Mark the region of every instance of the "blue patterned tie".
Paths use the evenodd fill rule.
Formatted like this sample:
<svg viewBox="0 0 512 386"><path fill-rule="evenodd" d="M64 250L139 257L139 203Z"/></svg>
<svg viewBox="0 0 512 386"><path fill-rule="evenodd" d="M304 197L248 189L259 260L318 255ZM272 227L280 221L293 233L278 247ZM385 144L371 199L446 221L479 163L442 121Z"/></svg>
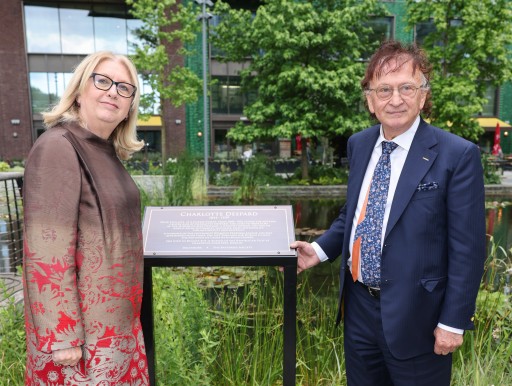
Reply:
<svg viewBox="0 0 512 386"><path fill-rule="evenodd" d="M382 228L391 172L390 157L390 153L398 146L395 142L382 141L382 154L375 168L368 196L368 200L364 219L359 223L356 229L354 239L361 237L361 273L362 281L365 285L373 287L380 287L380 281L381 244L382 232Z"/></svg>

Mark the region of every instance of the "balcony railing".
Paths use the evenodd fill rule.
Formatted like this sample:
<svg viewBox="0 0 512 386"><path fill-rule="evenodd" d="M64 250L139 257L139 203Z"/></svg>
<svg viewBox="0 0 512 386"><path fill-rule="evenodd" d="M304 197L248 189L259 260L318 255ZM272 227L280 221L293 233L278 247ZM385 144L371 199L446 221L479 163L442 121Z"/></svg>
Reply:
<svg viewBox="0 0 512 386"><path fill-rule="evenodd" d="M23 238L23 233L22 229L23 217L22 192L23 182L23 173L0 173L0 273L15 273L18 265L22 264Z"/></svg>

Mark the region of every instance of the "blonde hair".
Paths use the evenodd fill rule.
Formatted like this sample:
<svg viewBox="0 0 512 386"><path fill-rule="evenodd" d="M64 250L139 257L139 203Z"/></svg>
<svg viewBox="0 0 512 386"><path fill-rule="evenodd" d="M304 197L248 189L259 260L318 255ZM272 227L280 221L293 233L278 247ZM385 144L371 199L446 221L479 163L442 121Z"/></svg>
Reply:
<svg viewBox="0 0 512 386"><path fill-rule="evenodd" d="M98 65L105 60L111 60L119 62L127 68L131 78L131 83L136 86L136 91L133 97L127 120L121 121L112 133L110 139L112 140L117 155L120 159L125 160L129 159L133 153L141 149L144 145L144 141L138 140L137 137L136 127L140 97L140 89L138 81L137 71L133 63L126 56L114 54L109 51L101 51L89 55L76 67L68 85L65 90L61 99L50 111L43 113L44 124L48 128L67 122L77 122L84 127L84 125L79 116L80 108L75 99L84 92L87 82Z"/></svg>

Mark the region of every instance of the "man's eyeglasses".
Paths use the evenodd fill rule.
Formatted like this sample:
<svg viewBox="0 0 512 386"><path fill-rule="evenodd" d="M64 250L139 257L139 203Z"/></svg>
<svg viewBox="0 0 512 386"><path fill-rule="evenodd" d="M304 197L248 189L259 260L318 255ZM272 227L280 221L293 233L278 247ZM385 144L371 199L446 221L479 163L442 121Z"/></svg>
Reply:
<svg viewBox="0 0 512 386"><path fill-rule="evenodd" d="M121 97L128 98L132 97L136 91L136 86L129 83L123 82L115 82L110 78L104 75L96 73L92 73L91 78L93 78L93 83L96 88L103 91L108 91L114 84L116 87L116 91Z"/></svg>
<svg viewBox="0 0 512 386"><path fill-rule="evenodd" d="M427 85L423 85L417 86L413 84L403 84L397 88L400 96L410 98L416 95L418 89L422 88L427 89L428 87ZM376 91L375 92L377 96L380 100L386 100L390 99L393 95L395 88L388 86L381 86L374 89L367 89L366 92Z"/></svg>

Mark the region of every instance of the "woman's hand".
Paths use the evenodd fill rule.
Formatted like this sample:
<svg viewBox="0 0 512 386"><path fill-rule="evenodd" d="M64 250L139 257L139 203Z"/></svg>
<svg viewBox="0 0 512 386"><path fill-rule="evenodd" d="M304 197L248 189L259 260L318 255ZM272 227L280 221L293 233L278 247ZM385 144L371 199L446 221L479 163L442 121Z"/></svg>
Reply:
<svg viewBox="0 0 512 386"><path fill-rule="evenodd" d="M54 363L58 365L70 366L74 366L79 362L82 357L82 351L81 347L73 347L69 348L60 350L56 350L52 352L52 358Z"/></svg>

